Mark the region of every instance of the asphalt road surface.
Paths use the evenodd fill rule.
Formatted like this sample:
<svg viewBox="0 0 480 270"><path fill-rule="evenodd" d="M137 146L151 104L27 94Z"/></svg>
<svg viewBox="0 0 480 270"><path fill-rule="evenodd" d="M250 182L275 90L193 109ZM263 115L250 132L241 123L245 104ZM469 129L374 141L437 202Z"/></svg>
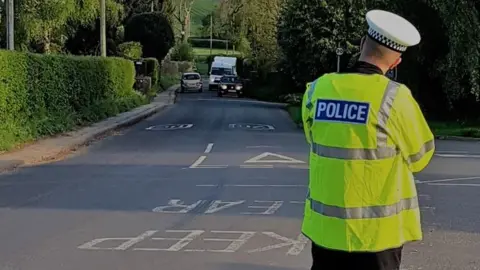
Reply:
<svg viewBox="0 0 480 270"><path fill-rule="evenodd" d="M187 270L283 270L310 269L310 243L299 234L307 182L306 158L308 149L301 131L295 127L284 110L276 106L233 98L218 98L211 92L201 94L182 93L177 103L156 116L102 140L62 161L23 169L0 176L0 269L43 270L80 270L91 269L114 270ZM480 269L480 143L437 142L438 155L424 173L417 176L423 217L425 240L406 247L403 268L430 270Z"/></svg>

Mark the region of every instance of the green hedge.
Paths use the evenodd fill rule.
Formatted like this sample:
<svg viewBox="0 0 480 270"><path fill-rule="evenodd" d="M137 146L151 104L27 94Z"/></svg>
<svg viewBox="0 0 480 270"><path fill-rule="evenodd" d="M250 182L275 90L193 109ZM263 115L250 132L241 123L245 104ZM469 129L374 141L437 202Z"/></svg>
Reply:
<svg viewBox="0 0 480 270"><path fill-rule="evenodd" d="M0 150L7 150L19 144L45 136L52 135L71 130L75 127L104 119L130 109L146 102L144 97L133 91L134 77L134 67L132 62L121 58L82 57L68 56L52 56L6 51L0 50Z"/></svg>
<svg viewBox="0 0 480 270"><path fill-rule="evenodd" d="M160 69L160 65L157 59L155 58L145 58L146 66L146 75L151 77L152 79L152 85L157 85L157 84L159 80Z"/></svg>

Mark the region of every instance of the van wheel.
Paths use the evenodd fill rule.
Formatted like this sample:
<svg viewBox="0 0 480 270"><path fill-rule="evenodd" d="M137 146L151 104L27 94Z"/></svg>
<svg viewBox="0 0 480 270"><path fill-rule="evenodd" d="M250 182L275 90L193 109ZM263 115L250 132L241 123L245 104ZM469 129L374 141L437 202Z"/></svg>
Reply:
<svg viewBox="0 0 480 270"><path fill-rule="evenodd" d="M223 96L221 92L219 91L218 90L217 95L218 97L222 97Z"/></svg>

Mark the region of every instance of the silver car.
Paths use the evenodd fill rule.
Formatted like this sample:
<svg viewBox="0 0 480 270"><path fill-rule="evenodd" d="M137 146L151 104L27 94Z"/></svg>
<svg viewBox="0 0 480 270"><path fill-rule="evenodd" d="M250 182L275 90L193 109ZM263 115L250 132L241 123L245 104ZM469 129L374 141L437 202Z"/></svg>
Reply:
<svg viewBox="0 0 480 270"><path fill-rule="evenodd" d="M198 73L193 72L189 72L187 73L183 73L182 75L180 85L181 83L180 92L191 91L203 92L203 85L201 75Z"/></svg>

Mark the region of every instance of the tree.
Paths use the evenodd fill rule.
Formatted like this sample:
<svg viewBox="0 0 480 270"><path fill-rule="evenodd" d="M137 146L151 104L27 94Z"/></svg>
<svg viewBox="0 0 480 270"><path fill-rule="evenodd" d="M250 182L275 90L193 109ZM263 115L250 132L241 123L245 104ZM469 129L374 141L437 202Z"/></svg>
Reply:
<svg viewBox="0 0 480 270"><path fill-rule="evenodd" d="M231 40L236 44L241 46L251 53L254 59L254 62L258 68L266 72L271 71L276 64L278 56L278 49L276 37L277 35L277 23L281 6L284 0L222 0L217 11L220 15L221 27L225 28L226 38Z"/></svg>
<svg viewBox="0 0 480 270"><path fill-rule="evenodd" d="M135 15L127 22L125 29L125 41L136 41L141 43L143 48L143 57L153 57L158 59L161 62L168 52L173 46L175 42L172 28L166 17L161 13L156 13L143 13Z"/></svg>
<svg viewBox="0 0 480 270"><path fill-rule="evenodd" d="M176 2L174 6L175 7L175 11L172 15L178 24L180 24L181 32L181 43L185 43L188 41L189 23L191 11L193 5L195 1L196 0L176 0Z"/></svg>
<svg viewBox="0 0 480 270"><path fill-rule="evenodd" d="M312 1L304 0L287 0L284 7L281 11L280 20L278 26L278 42L284 57L284 66L299 86L301 86L326 72L335 71L336 59L335 49L340 46L345 49L347 54L352 54L358 51L356 43L365 32L364 16L366 11L366 1L344 0L329 1L323 0Z"/></svg>
<svg viewBox="0 0 480 270"><path fill-rule="evenodd" d="M124 21L127 22L133 15L148 12L161 12L167 16L171 14L174 10L172 4L174 0L120 0L125 10L125 14Z"/></svg>
<svg viewBox="0 0 480 270"><path fill-rule="evenodd" d="M67 0L63 1L51 0L39 0L35 1L23 0L18 0L15 2L17 15L16 28L16 42L25 48L44 53L61 50L64 43L71 34L75 33L77 27L90 25L95 22L99 15L100 4L98 0ZM107 17L110 21L114 21L121 16L122 6L117 3L113 0L107 0L106 4L107 8Z"/></svg>

